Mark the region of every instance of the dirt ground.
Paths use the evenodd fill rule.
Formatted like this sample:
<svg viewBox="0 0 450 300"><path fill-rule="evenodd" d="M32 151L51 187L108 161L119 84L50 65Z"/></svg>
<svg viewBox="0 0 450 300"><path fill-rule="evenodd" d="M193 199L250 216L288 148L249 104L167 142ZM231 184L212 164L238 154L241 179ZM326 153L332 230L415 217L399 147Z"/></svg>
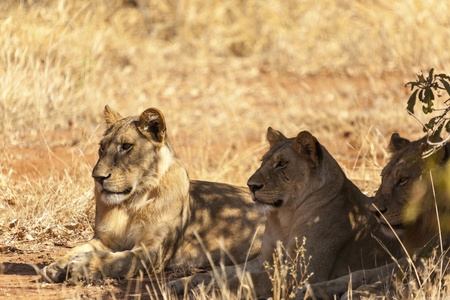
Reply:
<svg viewBox="0 0 450 300"><path fill-rule="evenodd" d="M149 291L153 292L155 289L158 296L157 288L153 289L152 284L157 285L157 280L153 277L144 276L142 279L118 280L107 280L81 286L71 285L66 283L52 284L40 281L40 276L36 274L37 269L40 269L52 262L59 257L65 254L70 249L64 246L48 246L40 250L25 250L18 248L3 249L0 258L2 276L0 276L0 298L3 299L105 299L150 299Z"/></svg>

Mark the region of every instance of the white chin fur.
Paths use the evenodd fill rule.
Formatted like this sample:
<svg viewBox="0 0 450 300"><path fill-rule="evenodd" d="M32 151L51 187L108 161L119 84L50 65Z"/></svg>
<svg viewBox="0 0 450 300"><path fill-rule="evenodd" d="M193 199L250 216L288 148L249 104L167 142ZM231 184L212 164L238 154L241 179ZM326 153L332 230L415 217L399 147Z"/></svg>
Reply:
<svg viewBox="0 0 450 300"><path fill-rule="evenodd" d="M106 192L101 192L99 196L100 200L106 204L109 205L116 205L122 202L128 198L129 194L127 195L110 193Z"/></svg>
<svg viewBox="0 0 450 300"><path fill-rule="evenodd" d="M100 184L96 183L95 186L96 192L96 196L97 196L99 200L108 205L115 205L119 204L129 198L132 193L133 192L131 192L127 194L120 194L108 192L104 190Z"/></svg>
<svg viewBox="0 0 450 300"><path fill-rule="evenodd" d="M394 229L395 233L394 235L393 229L392 229L388 226L383 224L382 228L382 232L387 236L396 239L396 233L399 237L400 236L404 233L404 230L402 229Z"/></svg>
<svg viewBox="0 0 450 300"><path fill-rule="evenodd" d="M267 214L275 210L275 207L273 205L263 204L259 202L256 202L256 208L260 211L265 214Z"/></svg>

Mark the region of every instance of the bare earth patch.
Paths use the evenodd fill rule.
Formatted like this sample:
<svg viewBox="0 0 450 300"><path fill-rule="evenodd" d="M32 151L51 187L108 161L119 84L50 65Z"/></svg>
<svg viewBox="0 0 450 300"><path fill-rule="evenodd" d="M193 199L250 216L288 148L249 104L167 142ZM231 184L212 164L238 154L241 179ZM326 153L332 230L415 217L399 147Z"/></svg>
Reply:
<svg viewBox="0 0 450 300"><path fill-rule="evenodd" d="M107 299L126 299L124 298L140 295L141 299L150 299L146 286L157 285L156 279L145 276L141 279L121 280L110 280L100 281L93 284L79 285L70 285L65 283L51 284L40 281L40 276L36 274L36 268L40 268L52 262L59 257L64 255L69 249L64 247L47 247L42 251L31 251L23 250L18 248L2 251L0 258L0 262L2 266L2 275L0 278L0 298L35 299L90 299L94 298Z"/></svg>
<svg viewBox="0 0 450 300"><path fill-rule="evenodd" d="M45 241L41 243L36 243L36 241L18 241L12 246L0 246L0 294L0 298L32 299L123 299L139 295L140 299L150 299L149 290L153 296L160 295L158 287L158 281L153 274L145 275L140 278L126 279L121 280L111 279L102 280L91 283L85 283L78 285L63 283L50 284L41 280L40 275L37 275L37 271L61 257L72 248L83 243L58 242L58 238L53 238L52 241Z"/></svg>

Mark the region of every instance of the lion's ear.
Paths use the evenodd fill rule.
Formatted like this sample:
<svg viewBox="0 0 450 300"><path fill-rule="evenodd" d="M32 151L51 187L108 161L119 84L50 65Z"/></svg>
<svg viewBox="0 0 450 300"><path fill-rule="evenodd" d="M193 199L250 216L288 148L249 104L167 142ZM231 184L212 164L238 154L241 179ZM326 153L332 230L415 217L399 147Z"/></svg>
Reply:
<svg viewBox="0 0 450 300"><path fill-rule="evenodd" d="M114 123L123 118L120 114L111 109L108 105L106 105L104 111L104 118L107 126L109 127L113 125Z"/></svg>
<svg viewBox="0 0 450 300"><path fill-rule="evenodd" d="M407 139L402 138L398 133L393 133L391 137L390 142L388 148L389 152L394 153L402 148L406 146L411 142Z"/></svg>
<svg viewBox="0 0 450 300"><path fill-rule="evenodd" d="M321 151L320 146L317 140L307 131L301 131L297 136L292 145L292 148L302 157L310 161L316 168L318 165Z"/></svg>
<svg viewBox="0 0 450 300"><path fill-rule="evenodd" d="M162 113L158 109L154 108L149 108L140 115L139 120L137 125L138 129L145 137L161 146L164 144L166 129L166 125L164 117Z"/></svg>
<svg viewBox="0 0 450 300"><path fill-rule="evenodd" d="M448 162L450 155L450 147L449 143L447 143L435 153L432 155L426 158L427 161L432 164L436 164L436 163L442 166ZM426 150L430 149L430 146L426 143L428 142L424 142L420 145L419 152L423 154Z"/></svg>
<svg viewBox="0 0 450 300"><path fill-rule="evenodd" d="M281 132L270 127L269 127L267 131L267 135L266 136L268 141L270 145L270 147L274 147L273 146L281 141L286 139L286 138Z"/></svg>

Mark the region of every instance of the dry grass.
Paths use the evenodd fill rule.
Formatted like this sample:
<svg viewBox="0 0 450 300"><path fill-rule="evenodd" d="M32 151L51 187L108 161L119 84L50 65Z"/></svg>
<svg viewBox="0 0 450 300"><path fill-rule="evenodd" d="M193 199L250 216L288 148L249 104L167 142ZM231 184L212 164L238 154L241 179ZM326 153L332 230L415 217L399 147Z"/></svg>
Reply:
<svg viewBox="0 0 450 300"><path fill-rule="evenodd" d="M370 194L378 187L380 170L387 160L386 145L391 132L397 131L413 139L422 135L420 125L405 113L407 94L403 86L418 71L434 67L436 71L450 73L450 5L446 1L386 0L289 0L285 1L225 0L221 1L131 0L102 1L84 0L7 0L0 3L0 154L4 159L0 159L0 244L9 245L20 243L25 236L39 243L52 238L84 240L90 235L93 212L90 172L102 130L101 112L106 103L124 115L135 115L149 107L158 107L165 114L172 144L189 169L191 178L225 182L242 185L258 166L261 155L266 150L265 131L269 125L292 137L302 130L310 130L332 153L359 187ZM18 236L20 229L27 233Z"/></svg>

